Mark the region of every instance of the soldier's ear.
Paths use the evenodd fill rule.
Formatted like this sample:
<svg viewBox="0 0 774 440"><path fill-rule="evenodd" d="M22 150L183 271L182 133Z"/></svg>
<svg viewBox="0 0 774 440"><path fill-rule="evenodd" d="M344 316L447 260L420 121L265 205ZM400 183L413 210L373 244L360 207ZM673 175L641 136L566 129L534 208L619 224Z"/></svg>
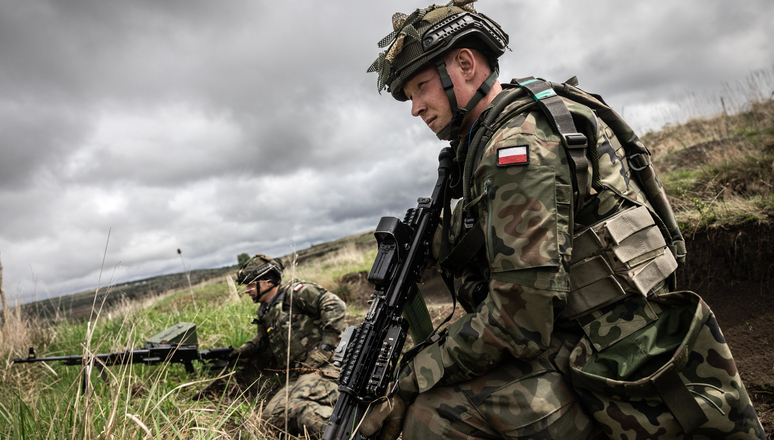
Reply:
<svg viewBox="0 0 774 440"><path fill-rule="evenodd" d="M470 49L464 48L459 50L455 58L459 67L461 73L464 79L472 79L475 75L475 71L477 67L477 61L474 55Z"/></svg>

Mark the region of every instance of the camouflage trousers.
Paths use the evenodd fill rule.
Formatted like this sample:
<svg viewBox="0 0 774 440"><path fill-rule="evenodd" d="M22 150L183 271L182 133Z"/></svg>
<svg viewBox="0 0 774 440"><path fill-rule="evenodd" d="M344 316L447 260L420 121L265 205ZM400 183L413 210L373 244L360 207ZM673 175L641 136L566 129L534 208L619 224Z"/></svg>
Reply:
<svg viewBox="0 0 774 440"><path fill-rule="evenodd" d="M336 380L337 370L329 365L318 371L302 375L278 391L263 409L263 418L283 430L287 407L288 429L289 434L303 436L308 433L311 438L320 437L325 429L339 394ZM288 400L286 401L286 390L288 395Z"/></svg>
<svg viewBox="0 0 774 440"><path fill-rule="evenodd" d="M579 336L570 336L566 338L554 337L550 348L540 357L530 362L509 359L482 376L463 383L447 386L437 387L419 395L408 409L403 431L403 440L440 438L463 439L585 439L590 437L593 426L592 420L579 403L577 396L561 371L566 371L570 351L578 340Z"/></svg>

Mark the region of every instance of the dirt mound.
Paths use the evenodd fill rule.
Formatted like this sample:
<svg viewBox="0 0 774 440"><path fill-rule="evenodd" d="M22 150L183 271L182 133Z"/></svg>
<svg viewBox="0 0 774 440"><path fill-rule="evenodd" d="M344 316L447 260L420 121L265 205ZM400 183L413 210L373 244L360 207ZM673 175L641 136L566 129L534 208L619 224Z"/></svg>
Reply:
<svg viewBox="0 0 774 440"><path fill-rule="evenodd" d="M678 288L698 292L714 312L733 354L742 378L767 432L774 433L774 316L770 308L774 299L772 280L774 276L774 225L769 221L739 226L709 229L686 236L688 257L686 266L678 271Z"/></svg>
<svg viewBox="0 0 774 440"><path fill-rule="evenodd" d="M367 280L368 271L361 271L359 272L346 274L335 281L341 288L336 293L350 306L356 306L362 309L367 309L370 298L375 286Z"/></svg>

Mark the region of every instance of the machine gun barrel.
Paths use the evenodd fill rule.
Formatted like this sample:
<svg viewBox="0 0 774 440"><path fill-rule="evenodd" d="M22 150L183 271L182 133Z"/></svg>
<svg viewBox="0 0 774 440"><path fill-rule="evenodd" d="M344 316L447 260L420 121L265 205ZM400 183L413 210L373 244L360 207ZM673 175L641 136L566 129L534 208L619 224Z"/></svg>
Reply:
<svg viewBox="0 0 774 440"><path fill-rule="evenodd" d="M102 366L109 366L132 364L156 365L162 363L176 363L183 364L189 373L194 371L192 361L203 361L216 359L223 360L228 360L228 355L233 351L233 347L220 347L203 350L198 350L198 345L166 344L151 345L147 344L142 348L116 352L87 355L74 355L47 357L36 357L34 348L30 348L30 355L26 358L15 358L12 363L28 363L60 361L63 365L86 365L92 361L97 362Z"/></svg>
<svg viewBox="0 0 774 440"><path fill-rule="evenodd" d="M409 327L408 321L402 316L408 304L412 304L418 296L418 285L430 254L434 235L446 199L444 195L450 178L455 167L453 163L454 151L446 146L439 155L438 177L431 198L419 198L417 207L408 210L403 221L393 217L382 217L375 232L379 248L368 279L376 286L372 298L371 306L362 323L357 328L349 327L345 332L334 356L334 364L341 367L339 378L339 396L322 440L361 439L358 428L370 405L385 395L390 382L394 377ZM415 345L427 336L430 332L411 330Z"/></svg>
<svg viewBox="0 0 774 440"><path fill-rule="evenodd" d="M194 369L191 361L228 360L233 347L219 347L202 350L198 350L198 341L195 323L178 323L149 338L141 348L109 353L89 354L48 357L37 357L34 348L30 347L28 357L14 359L12 363L32 363L39 362L60 361L65 365L88 365L93 362L98 368L109 366L129 364L138 364L155 365L161 363L179 363L184 365L187 372L192 373Z"/></svg>

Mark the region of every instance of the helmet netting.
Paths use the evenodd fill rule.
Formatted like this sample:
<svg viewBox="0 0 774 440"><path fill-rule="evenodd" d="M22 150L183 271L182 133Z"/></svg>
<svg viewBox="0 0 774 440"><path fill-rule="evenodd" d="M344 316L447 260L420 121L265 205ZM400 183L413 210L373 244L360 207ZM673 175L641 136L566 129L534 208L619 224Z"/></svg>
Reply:
<svg viewBox="0 0 774 440"><path fill-rule="evenodd" d="M454 0L449 3L449 4L460 8L469 12L476 13L476 11L473 6L472 4L476 2L478 0Z"/></svg>
<svg viewBox="0 0 774 440"><path fill-rule="evenodd" d="M427 10L419 9L409 15L397 12L392 17L393 31L379 41L378 48L384 48L389 46L389 48L380 53L378 57L367 70L367 73L377 72L379 76L377 80L377 90L379 93L387 87L387 82L392 71L392 63L397 56L403 51L405 38L408 37L417 41L421 40L421 36L413 25L422 20Z"/></svg>

